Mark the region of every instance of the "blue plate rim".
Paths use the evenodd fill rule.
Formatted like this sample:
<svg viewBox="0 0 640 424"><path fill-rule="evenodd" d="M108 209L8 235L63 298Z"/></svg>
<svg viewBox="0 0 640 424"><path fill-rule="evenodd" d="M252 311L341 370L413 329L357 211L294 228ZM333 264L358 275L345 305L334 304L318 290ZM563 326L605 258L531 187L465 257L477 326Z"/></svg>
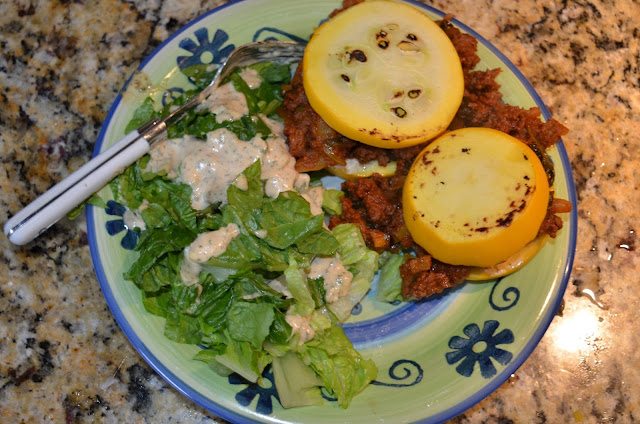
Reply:
<svg viewBox="0 0 640 424"><path fill-rule="evenodd" d="M569 215L569 243L565 265L556 298L552 300L534 333L522 349L504 369L492 379L480 390L459 403L439 413L415 422L423 424L433 424L442 422L455 417L471 408L499 388L529 357L542 338L561 304L569 280L574 259L577 240L577 196L569 157L561 139L556 145L563 167L570 202L574 205ZM106 301L116 321L133 346L149 365L179 392L200 406L225 419L240 423L252 423L259 422L216 403L193 389L179 377L170 371L147 347L138 336L129 323L115 300L100 260L95 230L94 213L94 206L88 205L86 212L88 238L91 255L97 278ZM458 20L452 17L451 21L456 27L473 36L502 62L520 81L541 111L544 118L549 119L551 114L539 95L531 84L518 68L499 50L485 38ZM204 19L229 7L250 0L234 0L210 11L191 21L173 34L153 50L136 69L141 71L165 46ZM122 89L114 101L99 133L92 156L98 155L102 147L108 126L122 100ZM442 18L445 13L431 6L420 3L415 0L404 0L405 2L430 12ZM273 417L261 416L274 422L279 420ZM135 73L135 71L124 84L125 88Z"/></svg>

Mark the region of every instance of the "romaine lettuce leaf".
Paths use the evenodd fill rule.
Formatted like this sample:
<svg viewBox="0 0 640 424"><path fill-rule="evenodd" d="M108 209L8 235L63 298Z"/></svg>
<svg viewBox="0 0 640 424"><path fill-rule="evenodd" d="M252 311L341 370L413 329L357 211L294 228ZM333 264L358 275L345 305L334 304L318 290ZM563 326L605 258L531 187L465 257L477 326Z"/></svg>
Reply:
<svg viewBox="0 0 640 424"><path fill-rule="evenodd" d="M147 271L168 252L181 251L195 240L196 236L194 233L187 229L172 224L163 228L150 230L146 232L147 236L141 239L136 248L141 254L124 275L124 278L135 281L140 281L144 273Z"/></svg>
<svg viewBox="0 0 640 424"><path fill-rule="evenodd" d="M128 133L138 128L144 124L152 119L159 117L160 115L154 108L153 100L148 96L143 102L134 112L134 116L128 124L125 129L125 133L129 134Z"/></svg>
<svg viewBox="0 0 640 424"><path fill-rule="evenodd" d="M275 384L281 405L285 408L313 405L321 405L323 401L322 395L319 387L323 382L321 378L314 372L312 368L304 363L296 353L290 351L280 357L275 357L272 364Z"/></svg>
<svg viewBox="0 0 640 424"><path fill-rule="evenodd" d="M354 306L362 301L370 289L373 277L378 268L378 255L375 251L368 250L362 259L354 265L350 269L354 276L351 284L351 288L348 295L337 300L327 305L329 309L336 317L341 322L346 321L349 317Z"/></svg>
<svg viewBox="0 0 640 424"><path fill-rule="evenodd" d="M154 315L162 317L166 317L168 312L168 306L171 296L170 289L165 289L154 292L148 292L142 291L142 299L143 305L148 312Z"/></svg>
<svg viewBox="0 0 640 424"><path fill-rule="evenodd" d="M265 351L261 349L254 349L249 341L238 341L232 338L226 330L224 333L227 339L227 345L224 353L215 356L215 361L229 369L237 373L250 382L257 382L260 378L265 367L272 361L272 357Z"/></svg>
<svg viewBox="0 0 640 424"><path fill-rule="evenodd" d="M198 318L203 334L210 335L223 329L226 325L226 315L232 304L235 299L231 288L233 284L233 280L229 280L222 283L207 282L201 285L201 293L197 301L195 302L186 309L185 313Z"/></svg>
<svg viewBox="0 0 640 424"><path fill-rule="evenodd" d="M334 227L332 230L333 235L340 245L340 259L345 266L354 264L363 260L370 250L367 248L359 229L355 224L341 224Z"/></svg>
<svg viewBox="0 0 640 424"><path fill-rule="evenodd" d="M202 336L198 319L187 314L182 313L179 306L176 304L175 300L171 299L168 304L166 320L164 331L164 335L169 339L178 343L197 344L202 341Z"/></svg>
<svg viewBox="0 0 640 424"><path fill-rule="evenodd" d="M323 192L323 196L322 207L324 211L330 215L334 215L334 216L342 214L342 204L340 198L345 195L343 191L332 189L325 189Z"/></svg>
<svg viewBox="0 0 640 424"><path fill-rule="evenodd" d="M188 77L190 81L200 89L204 89L208 85L209 85L216 73L218 68L213 66L210 64L197 64L185 68L180 71Z"/></svg>
<svg viewBox="0 0 640 424"><path fill-rule="evenodd" d="M401 293L402 281L399 268L405 261L405 254L399 254L387 253L388 257L381 268L379 276L376 296L377 300L385 302L392 302L404 299Z"/></svg>
<svg viewBox="0 0 640 424"><path fill-rule="evenodd" d="M333 233L336 239L340 244L340 258L344 266L348 266L354 277L351 283L351 288L348 295L337 300L327 305L328 309L335 315L339 322L343 322L348 319L354 306L360 302L368 292L371 286L371 281L378 268L378 261L379 255L374 251L368 249L360 232L355 224L340 224L333 228Z"/></svg>
<svg viewBox="0 0 640 424"><path fill-rule="evenodd" d="M307 285L307 277L303 270L299 268L295 260L292 259L288 268L284 272L288 289L291 293L296 302L293 307L292 312L294 315L306 316L312 313L315 308L315 303Z"/></svg>
<svg viewBox="0 0 640 424"><path fill-rule="evenodd" d="M344 408L348 407L354 396L362 391L377 375L377 368L372 360L365 360L354 348L341 327L334 326L322 334L317 334L315 338L301 347L300 355L303 361L309 364L322 379L325 387L337 400L338 404Z"/></svg>
<svg viewBox="0 0 640 424"><path fill-rule="evenodd" d="M329 231L321 227L318 232L312 234L296 243L299 252L327 256L331 256L335 254L339 247L339 243Z"/></svg>
<svg viewBox="0 0 640 424"><path fill-rule="evenodd" d="M227 316L228 322L229 333L232 338L239 341L245 341L250 342L255 349L261 349L262 344L269 334L271 325L274 319L274 305L269 303L254 303L239 301L233 304L229 311Z"/></svg>
<svg viewBox="0 0 640 424"><path fill-rule="evenodd" d="M310 235L320 231L323 227L324 215L311 215L309 203L301 196L294 192L288 191L282 193L275 199L266 198L262 208L262 214L260 218L260 226L267 231L267 235L262 239L272 246L281 249L286 248L304 239Z"/></svg>

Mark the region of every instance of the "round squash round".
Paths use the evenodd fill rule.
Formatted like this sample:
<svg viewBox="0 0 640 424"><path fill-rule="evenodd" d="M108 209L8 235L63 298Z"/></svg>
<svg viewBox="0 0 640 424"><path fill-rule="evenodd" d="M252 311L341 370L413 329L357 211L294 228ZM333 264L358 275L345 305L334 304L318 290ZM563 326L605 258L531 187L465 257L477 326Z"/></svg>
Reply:
<svg viewBox="0 0 640 424"><path fill-rule="evenodd" d="M352 6L321 25L312 36L306 48L302 64L304 89L312 108L336 131L352 139L381 148L404 148L433 139L447 128L461 104L464 88L463 74L459 57L452 43L439 26L414 7L386 0L372 0Z"/></svg>
<svg viewBox="0 0 640 424"><path fill-rule="evenodd" d="M450 264L483 267L491 267L506 260L535 239L546 213L549 200L549 185L543 166L534 152L524 143L502 132L485 128L466 128L444 134L427 146L415 160L405 182L403 190L403 211L406 224L413 239L437 260Z"/></svg>

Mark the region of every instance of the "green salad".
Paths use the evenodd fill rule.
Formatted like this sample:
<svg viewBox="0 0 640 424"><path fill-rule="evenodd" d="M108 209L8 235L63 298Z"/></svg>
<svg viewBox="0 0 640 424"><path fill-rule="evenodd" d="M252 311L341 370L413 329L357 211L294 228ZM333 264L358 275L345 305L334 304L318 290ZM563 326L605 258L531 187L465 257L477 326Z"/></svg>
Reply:
<svg viewBox="0 0 640 424"><path fill-rule="evenodd" d="M176 176L165 170L151 170L151 155L146 155L110 183L114 198L143 219L137 228L141 233L137 246L138 258L123 275L140 289L143 304L148 312L165 318L164 335L174 342L200 345L202 349L193 359L206 362L214 371L223 376L236 372L247 380L260 384L265 367L271 366L282 407L322 404L322 390L344 407L376 377L377 369L372 360L363 358L354 348L340 325L349 318L352 309L369 291L373 277L382 261L377 253L367 248L357 227L352 224L339 225L331 231L325 226L325 214L341 214L340 191L322 189L321 211L314 211L304 193L307 188L282 191L276 196L268 194L262 174L266 164L259 160L240 170L241 174L226 188L226 199L201 208L193 208L193 187L183 181L179 164ZM197 108L167 131L171 139L186 137L205 143L208 135L216 131L229 130L245 143L274 139L273 123L279 119L275 113L282 101L281 85L289 83L291 72L290 66L268 63L251 66L251 72L259 77L259 85L249 85L239 70L230 77L230 84L245 97L248 112L238 119L220 121L210 109ZM149 97L137 110L127 129L132 130L154 117L161 116L186 101L209 83L214 73L203 66L196 66L183 71L197 87L160 109ZM382 271L386 278L379 291L380 298L393 301L399 297L400 278L396 268L400 262L392 257ZM188 254L198 240L228 233L220 252L195 261ZM328 287L323 273L309 273L309 269L322 263L330 268L338 265L349 274L348 282L338 279L338 286ZM195 277L190 280L184 274L189 268ZM311 179L310 188L321 183Z"/></svg>

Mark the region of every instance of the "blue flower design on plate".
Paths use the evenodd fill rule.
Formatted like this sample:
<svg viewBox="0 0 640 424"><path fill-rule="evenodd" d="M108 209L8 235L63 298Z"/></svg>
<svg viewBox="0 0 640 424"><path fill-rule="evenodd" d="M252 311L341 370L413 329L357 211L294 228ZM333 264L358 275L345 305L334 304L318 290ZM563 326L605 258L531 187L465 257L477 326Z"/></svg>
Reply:
<svg viewBox="0 0 640 424"><path fill-rule="evenodd" d="M262 386L257 383L251 383L236 373L229 375L228 380L231 385L245 385L247 386L235 395L235 400L241 405L245 407L249 406L256 397L258 398L256 408L256 412L266 415L272 414L273 408L273 397L279 402L279 398L275 384L273 372L270 366L262 373Z"/></svg>
<svg viewBox="0 0 640 424"><path fill-rule="evenodd" d="M105 209L106 213L109 215L122 217L118 219L107 221L105 225L107 233L112 236L120 233L125 230L126 232L120 243L123 248L129 250L133 250L137 243L139 237L139 233L133 229L128 228L124 220L126 209L123 205L113 200L109 200Z"/></svg>
<svg viewBox="0 0 640 424"><path fill-rule="evenodd" d="M199 28L194 33L197 42L189 38L185 38L180 41L179 47L191 53L189 56L177 56L177 63L180 69L199 64L219 64L236 48L232 43L224 47L222 46L229 41L229 36L225 31L218 29L211 40L209 38L209 32L207 28Z"/></svg>
<svg viewBox="0 0 640 424"><path fill-rule="evenodd" d="M492 359L502 365L506 365L511 361L513 354L496 346L500 345L513 343L514 339L513 331L505 329L494 335L500 324L495 320L488 320L484 324L481 332L477 324L469 324L462 330L468 338L457 336L452 337L449 341L448 346L455 350L445 354L448 364L452 365L460 361L462 361L455 369L461 376L470 377L473 373L476 361L479 364L481 375L487 379L496 375L497 371Z"/></svg>

